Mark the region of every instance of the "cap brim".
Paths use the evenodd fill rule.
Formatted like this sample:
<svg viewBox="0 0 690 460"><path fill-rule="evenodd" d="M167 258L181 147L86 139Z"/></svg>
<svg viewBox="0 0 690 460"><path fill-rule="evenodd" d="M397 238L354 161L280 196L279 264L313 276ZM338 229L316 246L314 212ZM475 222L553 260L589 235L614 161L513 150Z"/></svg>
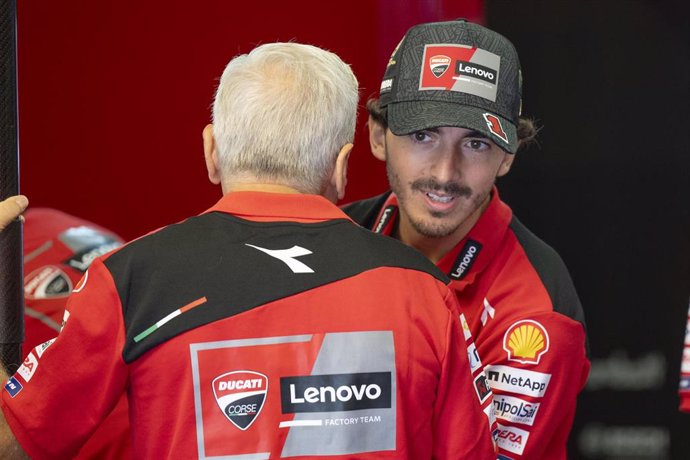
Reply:
<svg viewBox="0 0 690 460"><path fill-rule="evenodd" d="M387 116L389 129L396 135L405 135L426 129L440 127L457 127L474 130L483 134L508 153L515 153L518 147L517 128L511 121L497 114L475 107L455 103L434 101L408 101L388 104Z"/></svg>

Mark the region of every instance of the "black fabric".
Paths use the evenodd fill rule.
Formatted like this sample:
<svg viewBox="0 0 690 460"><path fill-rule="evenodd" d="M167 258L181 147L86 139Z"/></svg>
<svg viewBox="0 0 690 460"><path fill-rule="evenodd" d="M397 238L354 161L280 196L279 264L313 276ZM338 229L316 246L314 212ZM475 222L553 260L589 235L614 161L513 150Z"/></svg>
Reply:
<svg viewBox="0 0 690 460"><path fill-rule="evenodd" d="M509 226L524 250L531 264L537 273L549 295L553 306L553 310L581 323L586 330L585 318L583 309L567 268L559 254L551 247L535 235L514 216ZM589 356L589 347L588 338L586 341L587 356Z"/></svg>
<svg viewBox="0 0 690 460"><path fill-rule="evenodd" d="M251 222L218 211L192 218L135 241L108 257L103 263L112 274L122 304L126 331L126 341L123 355L124 361L130 363L155 346L190 329L243 312L258 306L379 267L400 267L425 272L447 283L447 277L419 253L395 240L374 234L343 219L311 224L288 222ZM295 258L312 269L315 273L295 273L282 261L245 244L250 244L273 250L288 249L296 245L309 250L313 253ZM174 311L202 297L206 297L207 302L172 320L159 330L137 343L134 338Z"/></svg>
<svg viewBox="0 0 690 460"><path fill-rule="evenodd" d="M360 225L368 229L372 229L374 226L379 213L383 205L390 195L392 191L388 191L382 194L371 198L358 201L349 204L342 207L342 210L354 221Z"/></svg>

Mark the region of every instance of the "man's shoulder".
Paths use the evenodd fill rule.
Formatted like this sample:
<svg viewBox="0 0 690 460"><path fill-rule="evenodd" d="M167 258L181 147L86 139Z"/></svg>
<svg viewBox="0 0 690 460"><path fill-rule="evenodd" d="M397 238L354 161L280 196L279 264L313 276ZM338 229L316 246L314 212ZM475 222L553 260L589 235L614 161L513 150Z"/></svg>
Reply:
<svg viewBox="0 0 690 460"><path fill-rule="evenodd" d="M384 193L370 198L352 202L343 206L342 209L353 221L366 228L371 229L383 205L390 195L390 190Z"/></svg>
<svg viewBox="0 0 690 460"><path fill-rule="evenodd" d="M514 216L509 226L517 241L551 299L553 311L564 315L584 325L585 321L583 309L570 274L562 258L556 250L537 236Z"/></svg>

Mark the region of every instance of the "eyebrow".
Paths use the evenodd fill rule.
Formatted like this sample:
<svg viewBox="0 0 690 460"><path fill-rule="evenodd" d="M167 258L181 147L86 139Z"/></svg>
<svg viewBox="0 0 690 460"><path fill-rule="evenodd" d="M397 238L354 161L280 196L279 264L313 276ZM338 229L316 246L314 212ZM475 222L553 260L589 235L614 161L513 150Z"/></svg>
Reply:
<svg viewBox="0 0 690 460"><path fill-rule="evenodd" d="M464 138L469 138L488 139L490 140L489 136L486 135L476 130L470 130ZM438 133L440 127L432 127L425 129L419 131L428 131Z"/></svg>

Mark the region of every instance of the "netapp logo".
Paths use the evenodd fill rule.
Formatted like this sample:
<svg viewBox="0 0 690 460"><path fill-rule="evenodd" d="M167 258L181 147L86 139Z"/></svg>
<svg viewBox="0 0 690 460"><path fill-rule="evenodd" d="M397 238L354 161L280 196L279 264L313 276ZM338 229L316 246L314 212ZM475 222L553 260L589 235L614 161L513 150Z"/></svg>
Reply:
<svg viewBox="0 0 690 460"><path fill-rule="evenodd" d="M496 365L486 367L489 383L494 390L500 390L537 397L543 397L550 381L551 374L514 368L509 366Z"/></svg>
<svg viewBox="0 0 690 460"><path fill-rule="evenodd" d="M391 372L386 372L372 373L340 374L291 377L282 377L280 382L281 386L281 397L282 413L325 412L334 412L391 407Z"/></svg>
<svg viewBox="0 0 690 460"><path fill-rule="evenodd" d="M493 84L496 84L497 75L495 71L487 67L482 66L478 64L464 61L456 61L456 75L464 75L483 80Z"/></svg>
<svg viewBox="0 0 690 460"><path fill-rule="evenodd" d="M454 279L459 280L464 278L471 268L482 247L482 245L476 241L468 239L466 243L455 261L454 267L449 276Z"/></svg>

